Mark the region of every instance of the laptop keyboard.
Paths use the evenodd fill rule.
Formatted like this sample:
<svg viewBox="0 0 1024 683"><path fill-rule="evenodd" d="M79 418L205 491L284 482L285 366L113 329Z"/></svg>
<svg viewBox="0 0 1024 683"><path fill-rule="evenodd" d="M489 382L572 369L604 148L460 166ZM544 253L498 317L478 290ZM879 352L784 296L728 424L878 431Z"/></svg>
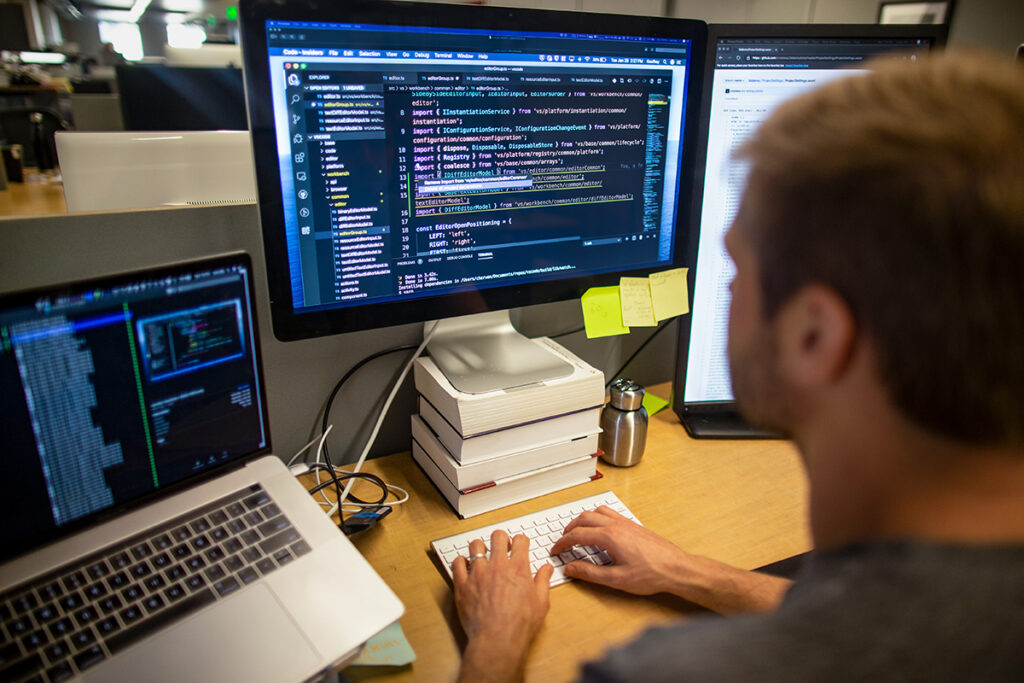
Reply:
<svg viewBox="0 0 1024 683"><path fill-rule="evenodd" d="M226 596L310 551L310 547L258 483L59 570L0 596L0 681L59 681L68 679L162 628Z"/></svg>

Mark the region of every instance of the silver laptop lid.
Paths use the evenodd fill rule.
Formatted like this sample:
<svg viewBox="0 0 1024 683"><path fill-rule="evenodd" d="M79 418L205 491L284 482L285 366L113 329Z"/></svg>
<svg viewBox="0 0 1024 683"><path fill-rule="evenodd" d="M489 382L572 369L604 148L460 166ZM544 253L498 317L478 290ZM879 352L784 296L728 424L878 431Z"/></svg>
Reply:
<svg viewBox="0 0 1024 683"><path fill-rule="evenodd" d="M0 562L180 488L219 473L271 449L253 304L253 284L249 257L241 253L0 296L0 427L6 456L0 460Z"/></svg>

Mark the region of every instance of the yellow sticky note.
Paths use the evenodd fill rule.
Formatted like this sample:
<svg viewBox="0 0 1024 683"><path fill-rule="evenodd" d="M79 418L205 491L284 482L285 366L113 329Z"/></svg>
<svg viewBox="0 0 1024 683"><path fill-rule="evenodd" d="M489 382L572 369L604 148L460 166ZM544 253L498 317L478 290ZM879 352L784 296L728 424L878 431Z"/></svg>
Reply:
<svg viewBox="0 0 1024 683"><path fill-rule="evenodd" d="M658 273L652 273L649 277L649 284L655 320L659 321L689 312L687 278L688 268L678 268Z"/></svg>
<svg viewBox="0 0 1024 683"><path fill-rule="evenodd" d="M622 322L621 306L618 286L608 286L591 288L582 294L581 301L586 334L588 338L628 334L630 330Z"/></svg>
<svg viewBox="0 0 1024 683"><path fill-rule="evenodd" d="M657 321L654 316L651 297L651 291L648 278L621 277L619 286L622 311L622 319L624 324L628 326L657 326Z"/></svg>
<svg viewBox="0 0 1024 683"><path fill-rule="evenodd" d="M669 401L653 394L649 392L645 392L642 402L643 406L647 411L648 415L653 416L669 405Z"/></svg>

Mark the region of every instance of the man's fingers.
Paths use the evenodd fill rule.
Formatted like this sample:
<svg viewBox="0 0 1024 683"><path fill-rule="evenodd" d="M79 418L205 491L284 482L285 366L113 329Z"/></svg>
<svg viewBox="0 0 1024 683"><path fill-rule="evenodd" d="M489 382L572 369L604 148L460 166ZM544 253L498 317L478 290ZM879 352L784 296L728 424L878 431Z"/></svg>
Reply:
<svg viewBox="0 0 1024 683"><path fill-rule="evenodd" d="M525 561L529 565L529 546L530 542L528 537L523 534L517 534L512 540L510 559L514 561Z"/></svg>
<svg viewBox="0 0 1024 683"><path fill-rule="evenodd" d="M578 560L565 565L564 570L567 576L592 583L615 587L614 577L620 572L616 566L599 566L585 560Z"/></svg>
<svg viewBox="0 0 1024 683"><path fill-rule="evenodd" d="M612 523L615 519L599 511L601 507L596 510L589 510L584 512L573 520L565 527L565 531L567 532L578 527L595 526L604 526ZM606 508L609 512L613 512L610 508Z"/></svg>
<svg viewBox="0 0 1024 683"><path fill-rule="evenodd" d="M538 570L534 578L534 584L539 597L546 601L550 588L550 581L554 568L551 564L545 563Z"/></svg>
<svg viewBox="0 0 1024 683"><path fill-rule="evenodd" d="M610 537L606 529L599 527L582 526L567 531L562 537L555 542L551 549L551 554L557 554L563 552L576 545L593 545L608 549Z"/></svg>
<svg viewBox="0 0 1024 683"><path fill-rule="evenodd" d="M461 587L468 578L468 567L466 558L459 556L455 558L452 566L453 574L453 581L456 587Z"/></svg>
<svg viewBox="0 0 1024 683"><path fill-rule="evenodd" d="M509 552L510 540L507 532L501 529L497 529L491 533L491 542L490 547L491 551L490 558L492 561L499 560L504 560L508 559Z"/></svg>

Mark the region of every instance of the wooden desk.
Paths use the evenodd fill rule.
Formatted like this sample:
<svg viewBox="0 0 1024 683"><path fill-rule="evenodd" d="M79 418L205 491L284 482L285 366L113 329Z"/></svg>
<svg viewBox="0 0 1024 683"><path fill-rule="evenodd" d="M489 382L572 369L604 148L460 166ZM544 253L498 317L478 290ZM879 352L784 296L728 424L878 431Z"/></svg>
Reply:
<svg viewBox="0 0 1024 683"><path fill-rule="evenodd" d="M7 183L7 190L0 190L0 217L53 215L67 213L62 184L40 181L28 181L21 183ZM29 173L36 173L35 169L26 169L26 178Z"/></svg>
<svg viewBox="0 0 1024 683"><path fill-rule="evenodd" d="M448 581L441 575L429 547L430 540L612 489L645 525L691 552L706 555L746 568L758 567L808 550L811 545L806 519L807 484L794 448L788 442L691 440L674 415L668 408L652 419L645 458L634 468L618 469L600 462L603 479L461 521L406 452L366 462L365 469L411 492L411 501L396 508L382 524L354 540L356 545L403 602L407 610L400 623L418 658L410 667L391 669L376 667L351 667L344 672L352 679L449 681L456 678L464 642ZM551 590L551 610L530 655L526 675L528 681L563 681L576 679L581 663L598 657L612 645L628 641L647 626L683 618L696 608L666 596L641 598L574 581ZM655 387L667 396L667 386Z"/></svg>

